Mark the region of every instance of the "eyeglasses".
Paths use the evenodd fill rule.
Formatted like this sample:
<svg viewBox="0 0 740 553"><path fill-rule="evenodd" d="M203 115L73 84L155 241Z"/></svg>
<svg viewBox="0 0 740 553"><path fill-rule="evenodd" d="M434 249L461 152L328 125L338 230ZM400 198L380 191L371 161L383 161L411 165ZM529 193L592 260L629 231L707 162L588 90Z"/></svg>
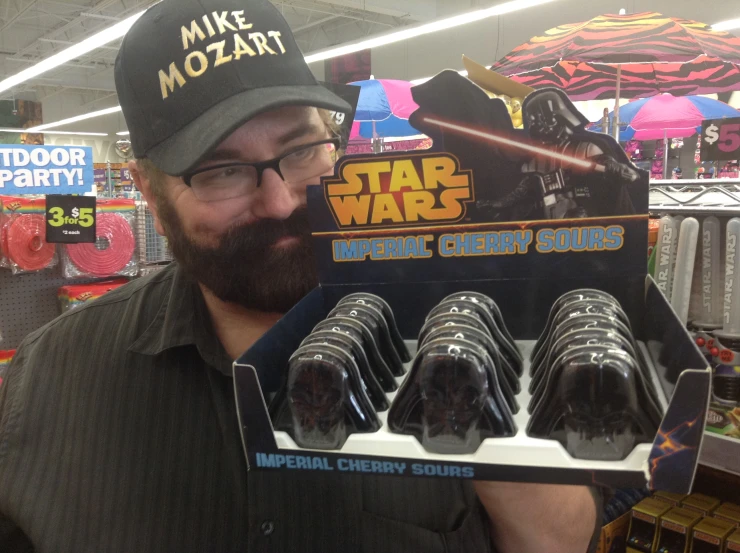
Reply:
<svg viewBox="0 0 740 553"><path fill-rule="evenodd" d="M184 183L191 187L196 198L205 202L226 200L250 194L260 186L263 172L267 169L272 169L288 184L299 183L323 174L333 167L337 161L340 142L336 137L299 146L277 158L261 162L253 163L239 162L214 165L197 170L183 176Z"/></svg>

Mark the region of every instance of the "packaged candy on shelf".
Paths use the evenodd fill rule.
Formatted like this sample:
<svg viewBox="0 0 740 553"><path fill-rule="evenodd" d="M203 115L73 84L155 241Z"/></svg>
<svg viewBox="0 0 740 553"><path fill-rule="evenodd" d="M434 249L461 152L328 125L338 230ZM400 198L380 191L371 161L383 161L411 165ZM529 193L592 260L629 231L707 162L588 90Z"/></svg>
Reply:
<svg viewBox="0 0 740 553"><path fill-rule="evenodd" d="M138 276L138 259L136 253L136 242L134 229L136 208L134 200L120 199L99 199L96 203L96 243L65 244L62 248L62 263L64 276L68 278L87 277L100 278L118 276Z"/></svg>
<svg viewBox="0 0 740 553"><path fill-rule="evenodd" d="M41 197L29 196L20 197L3 197L2 202L2 216L0 216L0 249L3 253L4 264L12 270L14 274L19 274L37 272L54 267L58 262L57 250L56 245L46 242L45 198Z"/></svg>

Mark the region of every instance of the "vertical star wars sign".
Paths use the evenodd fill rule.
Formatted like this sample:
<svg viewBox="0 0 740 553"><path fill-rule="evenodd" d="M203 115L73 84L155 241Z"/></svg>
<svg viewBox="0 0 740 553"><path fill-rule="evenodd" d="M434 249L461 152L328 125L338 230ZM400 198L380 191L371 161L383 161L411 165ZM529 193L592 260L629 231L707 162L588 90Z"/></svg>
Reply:
<svg viewBox="0 0 740 553"><path fill-rule="evenodd" d="M38 194L83 194L92 192L94 183L92 147L64 146L0 145L0 194L15 195Z"/></svg>

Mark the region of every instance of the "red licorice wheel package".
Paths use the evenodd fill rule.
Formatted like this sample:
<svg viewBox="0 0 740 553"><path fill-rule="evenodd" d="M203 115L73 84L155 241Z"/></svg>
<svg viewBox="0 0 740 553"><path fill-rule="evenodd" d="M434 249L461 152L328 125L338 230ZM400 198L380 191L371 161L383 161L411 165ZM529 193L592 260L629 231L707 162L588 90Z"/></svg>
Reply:
<svg viewBox="0 0 740 553"><path fill-rule="evenodd" d="M4 229L4 242L3 249L10 263L14 274L39 271L54 266L57 260L55 244L46 243L45 217L40 214L19 214L9 220Z"/></svg>
<svg viewBox="0 0 740 553"><path fill-rule="evenodd" d="M96 243L69 244L65 246L67 262L65 262L65 276L72 277L78 276L105 277L119 275L135 276L137 269L134 256L136 243L131 222L122 214L114 212L106 212L98 211L96 223Z"/></svg>

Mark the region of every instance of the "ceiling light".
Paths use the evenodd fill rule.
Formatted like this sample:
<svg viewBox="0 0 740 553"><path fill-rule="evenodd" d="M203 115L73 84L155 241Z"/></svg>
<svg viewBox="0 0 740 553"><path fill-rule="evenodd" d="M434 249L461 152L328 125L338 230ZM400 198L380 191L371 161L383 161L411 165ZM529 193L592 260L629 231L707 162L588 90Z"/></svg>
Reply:
<svg viewBox="0 0 740 553"><path fill-rule="evenodd" d="M305 56L306 63L312 63L341 56L347 54L370 48L381 46L455 27L480 20L521 10L552 2L557 0L513 0L492 7L462 14L366 40L329 49ZM34 130L56 127L69 123L120 111L121 106L107 110L102 110L40 126L34 128ZM129 21L126 31L143 12L142 12L99 34L107 33ZM0 93L4 90L3 86L6 82L34 69L49 60L44 61L0 83ZM430 77L411 81L415 85L430 79ZM67 51L80 46L80 43L56 55L60 55ZM459 71L461 75L466 76L468 71ZM9 86L13 86L23 81L16 81ZM32 78L36 74L22 79ZM125 29L119 36L125 34ZM101 42L97 47L107 42ZM58 63L63 63L66 59Z"/></svg>
<svg viewBox="0 0 740 553"><path fill-rule="evenodd" d="M131 133L128 131L122 131L115 133L119 136L127 136Z"/></svg>
<svg viewBox="0 0 740 553"><path fill-rule="evenodd" d="M42 134L70 135L89 136L108 136L108 133L86 132L62 131L33 131L30 129L6 128L0 128L0 132L5 133L19 133Z"/></svg>
<svg viewBox="0 0 740 553"><path fill-rule="evenodd" d="M725 21L715 24L711 26L712 30L717 31L725 31L733 29L740 28L740 18Z"/></svg>
<svg viewBox="0 0 740 553"><path fill-rule="evenodd" d="M465 13L383 35L377 37L348 44L318 52L305 57L306 63L312 63L372 48L377 47L452 28L484 19L548 3L555 0L513 0L492 7Z"/></svg>
<svg viewBox="0 0 740 553"><path fill-rule="evenodd" d="M144 12L144 10L80 42L69 47L12 76L0 81L0 92L5 91L21 83L38 76L52 69L77 58L119 38L123 37L133 24Z"/></svg>
<svg viewBox="0 0 740 553"><path fill-rule="evenodd" d="M41 125L30 128L28 131L35 132L68 124L84 120L91 118L119 112L121 111L121 105L77 116L50 123Z"/></svg>

